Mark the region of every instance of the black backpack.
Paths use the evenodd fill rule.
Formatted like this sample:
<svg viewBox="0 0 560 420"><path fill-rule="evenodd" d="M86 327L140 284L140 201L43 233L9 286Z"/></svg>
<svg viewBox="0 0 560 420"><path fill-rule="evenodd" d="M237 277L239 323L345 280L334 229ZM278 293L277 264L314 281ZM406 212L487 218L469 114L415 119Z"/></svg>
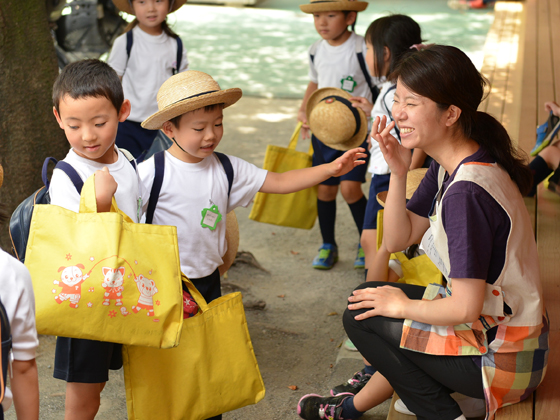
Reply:
<svg viewBox="0 0 560 420"><path fill-rule="evenodd" d="M50 183L48 176L48 165L51 161L55 164L55 168L63 170L73 183L79 194L83 186L83 181L73 167L69 164L62 161L58 162L55 158L49 157L44 160L42 171L42 178L44 185L21 203L12 214L9 225L9 232L12 243L12 251L15 257L22 262L24 262L32 215L35 204L50 204L50 197L48 191Z"/></svg>
<svg viewBox="0 0 560 420"><path fill-rule="evenodd" d="M5 393L9 359L12 346L11 330L9 320L5 308L0 299L0 328L1 342L0 357L1 361L0 390L0 403L3 401ZM4 418L3 410L0 405L0 420Z"/></svg>

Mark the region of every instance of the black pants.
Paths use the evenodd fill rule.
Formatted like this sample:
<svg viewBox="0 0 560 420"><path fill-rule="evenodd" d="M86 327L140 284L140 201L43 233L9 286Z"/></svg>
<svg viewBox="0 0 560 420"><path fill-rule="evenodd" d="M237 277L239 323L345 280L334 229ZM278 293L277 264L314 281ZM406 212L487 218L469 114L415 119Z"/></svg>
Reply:
<svg viewBox="0 0 560 420"><path fill-rule="evenodd" d="M350 311L346 309L343 319L345 329L350 339L369 363L387 379L409 410L415 413L419 420L454 420L462 414L456 402L449 395L455 391L474 398L484 398L481 370L470 356L435 356L399 348L402 330L403 320L383 317L373 317L358 322L353 317L367 310ZM367 282L361 285L357 289L387 285L401 288L410 299L421 299L425 288L420 286L392 283Z"/></svg>

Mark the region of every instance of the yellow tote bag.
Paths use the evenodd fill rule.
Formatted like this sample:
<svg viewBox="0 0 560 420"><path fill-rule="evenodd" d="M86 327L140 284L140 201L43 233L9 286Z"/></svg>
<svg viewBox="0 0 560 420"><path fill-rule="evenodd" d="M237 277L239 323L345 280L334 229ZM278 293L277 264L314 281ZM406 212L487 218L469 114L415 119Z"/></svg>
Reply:
<svg viewBox="0 0 560 420"><path fill-rule="evenodd" d="M254 353L248 330L240 292L224 295L208 304L188 279L183 278L200 309L198 315L184 320L181 342L178 347L171 349L157 349L133 346L123 346L124 373L127 403L128 420L138 420L166 419L173 420L203 420L260 401L265 395L264 385Z"/></svg>
<svg viewBox="0 0 560 420"><path fill-rule="evenodd" d="M277 194L257 193L249 217L251 219L260 222L289 227L308 229L312 228L317 217L317 186L297 192L288 194ZM311 144L308 153L295 151L302 125L300 121L294 132L287 148L271 145L267 146L263 168L272 172L282 173L290 170L306 168L312 166L313 149Z"/></svg>
<svg viewBox="0 0 560 420"><path fill-rule="evenodd" d="M81 195L80 214L54 205L36 205L32 217L25 264L31 273L36 303L36 318L37 330L41 334L168 348L178 345L183 319L182 289L176 227L133 223L129 217L118 210L114 198L111 212L97 213L93 175L84 184Z"/></svg>

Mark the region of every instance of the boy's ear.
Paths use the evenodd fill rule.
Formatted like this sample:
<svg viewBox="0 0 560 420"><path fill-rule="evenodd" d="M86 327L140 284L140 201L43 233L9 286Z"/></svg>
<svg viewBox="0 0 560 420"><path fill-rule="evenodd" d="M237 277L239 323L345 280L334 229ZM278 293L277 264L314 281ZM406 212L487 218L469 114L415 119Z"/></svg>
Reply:
<svg viewBox="0 0 560 420"><path fill-rule="evenodd" d="M357 12L353 11L351 11L347 14L346 18L346 22L347 26L353 25L356 21L357 17Z"/></svg>
<svg viewBox="0 0 560 420"><path fill-rule="evenodd" d="M131 110L131 104L129 100L125 99L121 107L118 117L119 122L123 122L127 119L130 114Z"/></svg>
<svg viewBox="0 0 560 420"><path fill-rule="evenodd" d="M57 110L56 111L56 107L53 106L53 112L56 119L61 129L64 129L63 124L61 120L60 116Z"/></svg>
<svg viewBox="0 0 560 420"><path fill-rule="evenodd" d="M173 129L174 127L171 121L167 121L163 123L161 130L170 138L174 138L174 133Z"/></svg>

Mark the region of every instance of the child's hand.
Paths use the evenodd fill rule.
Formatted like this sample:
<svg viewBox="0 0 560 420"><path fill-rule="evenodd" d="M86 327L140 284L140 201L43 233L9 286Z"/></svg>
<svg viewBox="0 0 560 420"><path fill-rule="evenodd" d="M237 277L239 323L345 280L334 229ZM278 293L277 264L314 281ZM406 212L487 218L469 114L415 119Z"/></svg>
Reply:
<svg viewBox="0 0 560 420"><path fill-rule="evenodd" d="M378 142L381 151L392 173L402 176L406 174L410 166L412 158L411 151L402 146L395 137L390 134L395 125L394 121L387 125L387 117L383 115L383 118L376 117L373 123L371 134L371 137Z"/></svg>
<svg viewBox="0 0 560 420"><path fill-rule="evenodd" d="M349 150L336 160L329 164L329 173L331 177L338 177L343 175L351 171L355 167L360 165L365 164L365 160L361 160L367 157L364 148L359 147Z"/></svg>
<svg viewBox="0 0 560 420"><path fill-rule="evenodd" d="M373 108L373 104L369 102L366 98L362 97L352 97L348 99L352 102L352 106L355 108L360 108L367 114L365 115L369 117Z"/></svg>
<svg viewBox="0 0 560 420"><path fill-rule="evenodd" d="M305 111L306 110L300 110L298 113L298 121L302 122L303 123L301 131L301 137L304 141L305 140L310 138L310 132Z"/></svg>
<svg viewBox="0 0 560 420"><path fill-rule="evenodd" d="M104 167L103 169L95 172L95 191L96 195L97 207L98 212L106 212L110 211L112 199L117 189L118 185L113 177L109 172L108 168Z"/></svg>
<svg viewBox="0 0 560 420"><path fill-rule="evenodd" d="M552 111L552 113L556 116L560 117L560 106L555 102L551 102L553 101L549 102L545 102L545 108L548 112Z"/></svg>

